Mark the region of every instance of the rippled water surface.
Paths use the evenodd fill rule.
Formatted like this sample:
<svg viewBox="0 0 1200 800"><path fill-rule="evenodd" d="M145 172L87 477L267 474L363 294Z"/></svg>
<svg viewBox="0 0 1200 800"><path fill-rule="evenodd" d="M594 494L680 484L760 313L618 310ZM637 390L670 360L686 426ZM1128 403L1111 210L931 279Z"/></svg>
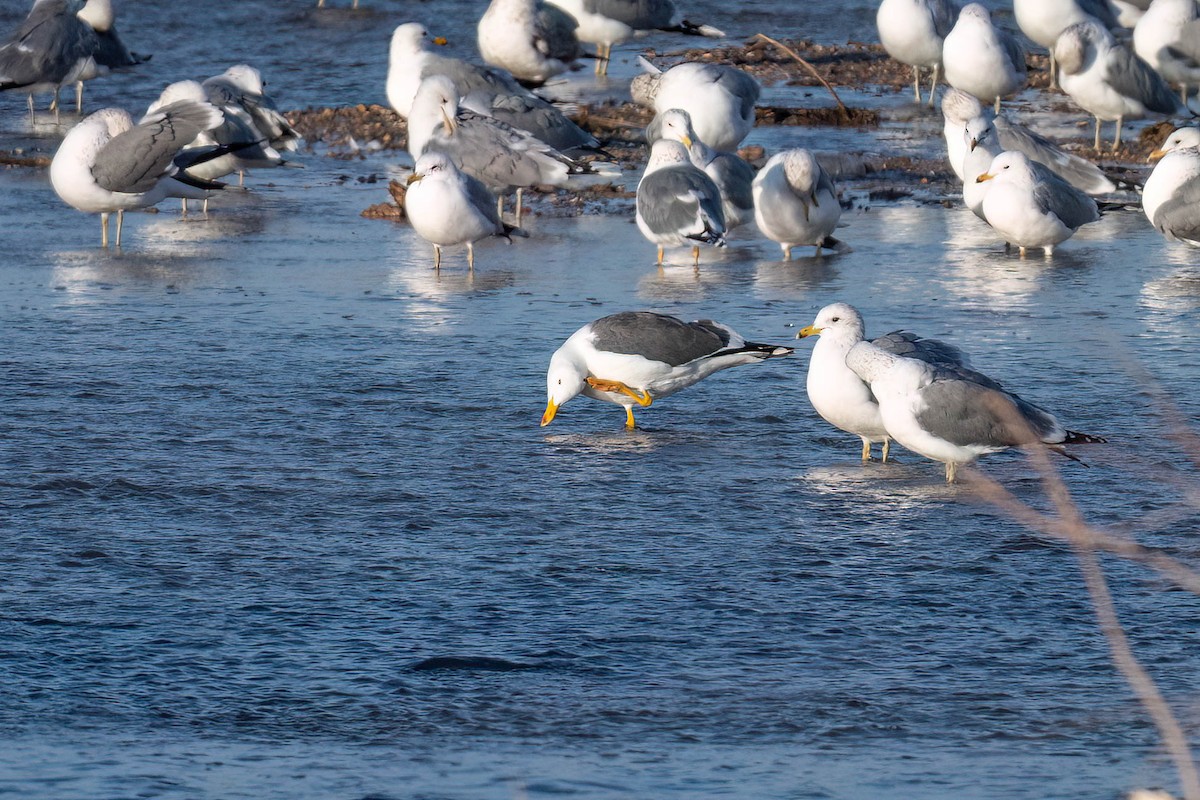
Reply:
<svg viewBox="0 0 1200 800"><path fill-rule="evenodd" d="M840 233L854 252L781 264L776 246L748 234L700 266L654 268L653 251L624 214L529 219L530 240L480 246L474 276L453 250L438 274L410 227L359 217L408 159L386 151L360 162L301 155L307 169L252 175L253 194L219 199L208 219L164 203L159 214L130 214L124 250L100 251L96 219L65 208L34 168L0 172L0 323L0 795L18 798L509 798L561 796L592 798L1115 798L1130 787L1175 784L1150 723L1112 667L1070 551L1022 528L960 486L945 486L939 465L906 453L894 465L860 464L857 440L821 423L803 395L809 345L791 339L829 301L857 304L876 333L902 326L963 345L979 367L1056 411L1073 428L1109 437L1062 471L1085 516L1194 563L1197 513L1184 502L1196 475L1176 440L1162 391L1185 421L1197 418L1195 334L1200 288L1195 252L1164 242L1137 212L1113 212L1063 246L1052 261L1016 259L963 208L856 201ZM362 0L365 12L312 11L303 3L162 4L125 0L121 28L135 49L154 51L153 69L93 83L88 103L144 106L168 80L209 75L240 59L262 67L283 107L381 101L387 33L406 18L462 20L483 4ZM642 429L626 433L620 409L577 398L542 430L545 364L561 340L590 319L636 307L724 321L756 340L798 345L795 357L724 372L639 414ZM1199 602L1143 569L1106 562L1131 643L1195 731ZM775 32L836 41L871 35L869 4L817 4ZM53 151L53 130L30 137L22 97L2 96L1 147ZM988 457L983 468L1021 498L1045 508L1037 480L1019 453ZM750 3L728 29L747 36L778 17L783 4ZM879 151L908 134L894 127L846 146ZM820 147L820 130L774 132ZM602 92L584 72L567 88ZM916 137L938 133L937 119L921 120ZM25 4L6 2L4 20L20 18Z"/></svg>

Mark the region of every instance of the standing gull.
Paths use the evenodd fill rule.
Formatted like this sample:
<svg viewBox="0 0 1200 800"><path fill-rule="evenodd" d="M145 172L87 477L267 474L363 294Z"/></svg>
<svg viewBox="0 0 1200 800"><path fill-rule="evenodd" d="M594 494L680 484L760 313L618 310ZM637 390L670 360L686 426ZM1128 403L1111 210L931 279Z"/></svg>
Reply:
<svg viewBox="0 0 1200 800"><path fill-rule="evenodd" d="M978 182L991 181L992 185L983 200L983 212L985 220L1010 243L1018 246L1023 258L1030 247L1042 247L1046 257L1050 257L1055 246L1069 238L1083 225L1098 220L1100 215L1095 201L1040 164L1030 161L1022 152L1003 152L993 160L990 169L976 178Z"/></svg>
<svg viewBox="0 0 1200 800"><path fill-rule="evenodd" d="M574 30L578 25L573 17L558 7L545 5L539 0L492 0L478 24L478 44L481 55L487 63L505 69L522 82L538 85L569 69L581 52Z"/></svg>
<svg viewBox="0 0 1200 800"><path fill-rule="evenodd" d="M118 212L116 246L120 246L124 210L151 206L168 197L204 199L211 190L225 188L222 184L197 179L186 172L186 166L213 153L201 154L180 153L203 131L212 129L221 123L221 113L211 105L184 100L174 103L147 115L136 126L126 110L105 108L90 115L69 131L52 160L50 174L52 186L61 199L78 210L101 214L103 247L108 245L108 221L110 212Z"/></svg>
<svg viewBox="0 0 1200 800"><path fill-rule="evenodd" d="M494 117L510 125L527 131L559 150L596 149L600 144L592 135L583 130L554 106L521 86L508 72L498 68L478 66L459 59L436 54L427 50L428 32L420 23L404 23L394 30L390 46L386 90L389 103L402 117L408 118L418 88L423 79L435 75L444 75L453 81L457 90L464 95L463 104L474 111Z"/></svg>
<svg viewBox="0 0 1200 800"><path fill-rule="evenodd" d="M1060 34L1069 27L1077 23L1092 20L1109 30L1119 28L1119 22L1108 0L1013 0L1014 16L1018 26L1025 35L1036 44L1049 50L1050 58L1050 88L1056 88L1058 79L1056 67L1055 44Z"/></svg>
<svg viewBox="0 0 1200 800"><path fill-rule="evenodd" d="M686 20L673 24L676 9L672 0L548 0L570 14L579 24L576 33L579 39L597 46L596 74L606 75L613 46L630 39L640 32L655 30L718 38L725 36L724 32L711 26L694 24Z"/></svg>
<svg viewBox="0 0 1200 800"><path fill-rule="evenodd" d="M692 164L706 173L713 181L720 192L727 233L754 219L754 202L752 186L755 175L754 169L743 159L735 153L719 152L705 144L695 133L692 127L689 113L680 109L671 109L657 116L652 126L659 131L660 137L681 142L687 149Z"/></svg>
<svg viewBox="0 0 1200 800"><path fill-rule="evenodd" d="M942 57L947 83L988 103L995 102L995 111L999 111L1001 98L1017 92L1026 84L1025 55L1021 47L1010 35L994 26L989 11L980 3L971 3L962 9L957 22L944 41Z"/></svg>
<svg viewBox="0 0 1200 800"><path fill-rule="evenodd" d="M26 91L31 121L34 114L33 94L45 92L57 93L62 86L75 82L84 74L95 69L94 55L99 44L96 31L79 17L85 5L83 0L38 0L17 30L0 47L0 91L18 89ZM54 107L56 121L60 118L57 102Z"/></svg>
<svg viewBox="0 0 1200 800"><path fill-rule="evenodd" d="M862 440L862 461L870 461L871 443L882 443L881 461L888 461L890 439L884 427L878 403L865 381L846 365L846 356L852 347L865 340L865 325L857 309L845 303L834 303L821 309L812 324L801 329L796 338L820 336L810 358L806 382L807 395L814 408L823 419L839 429L859 436ZM957 348L938 340L926 339L905 331L895 331L872 341L875 345L893 354L952 367L969 367L968 358Z"/></svg>
<svg viewBox="0 0 1200 800"><path fill-rule="evenodd" d="M661 138L652 145L649 161L636 191L636 223L645 237L657 246L657 263L662 266L665 247L692 245L693 264L698 266L700 243L724 248L725 223L720 192L710 177L691 163L687 150L680 142Z"/></svg>
<svg viewBox="0 0 1200 800"><path fill-rule="evenodd" d="M265 93L265 84L258 70L248 65L240 64L231 67L221 74L205 80L203 84L210 102L219 108L244 112L254 126L266 139L269 145L277 149L295 151L301 137L279 110L274 99Z"/></svg>
<svg viewBox="0 0 1200 800"><path fill-rule="evenodd" d="M495 198L480 181L459 171L448 156L439 152L429 152L417 159L413 174L408 178L405 199L405 212L417 233L434 246L434 269L440 268L442 246L467 244L469 269L474 270L473 243L495 235L511 242L511 234L524 235L523 231L502 221L497 211Z"/></svg>
<svg viewBox="0 0 1200 800"><path fill-rule="evenodd" d="M112 71L140 65L149 60L150 56L131 52L120 38L115 26L115 10L112 0L89 0L77 17L92 28L96 37L96 45L91 63L76 77L76 113L82 113L83 82L108 74Z"/></svg>
<svg viewBox="0 0 1200 800"><path fill-rule="evenodd" d="M1200 85L1200 13L1194 0L1155 0L1134 29L1133 43L1136 53L1169 82L1180 87L1181 103L1187 104L1188 86Z"/></svg>
<svg viewBox="0 0 1200 800"><path fill-rule="evenodd" d="M1200 130L1193 128L1182 128L1173 132L1158 150L1150 154L1150 159L1158 162L1145 184L1142 196L1143 210L1154 228L1171 240L1181 241L1193 246L1200 246L1200 148Z"/></svg>
<svg viewBox="0 0 1200 800"><path fill-rule="evenodd" d="M756 223L763 234L781 245L785 260L790 260L793 246L814 245L818 256L823 247L834 248L841 243L830 235L837 225L842 211L832 180L810 152L804 149L790 149L772 156L755 177L753 184Z"/></svg>
<svg viewBox="0 0 1200 800"><path fill-rule="evenodd" d="M890 56L896 60L913 67L913 85L915 102L920 104L920 69L932 69L929 104L933 105L939 73L942 66L942 51L944 39L954 26L959 12L959 6L952 0L882 0L876 15L876 24L881 43Z"/></svg>
<svg viewBox="0 0 1200 800"><path fill-rule="evenodd" d="M755 122L755 106L761 91L758 81L740 69L716 64L685 62L662 72L642 58L642 66L650 71L633 78L630 89L633 100L660 113L675 108L687 111L696 132L702 141L718 151L734 151L753 127ZM651 141L658 136L651 132Z"/></svg>
<svg viewBox="0 0 1200 800"><path fill-rule="evenodd" d="M576 331L552 356L547 374L548 403L541 420L542 427L554 420L559 407L579 394L623 406L626 412L626 428L634 429L633 405L648 407L655 400L669 396L723 369L792 354L793 348L748 342L729 326L710 320L686 322L670 316L651 312L620 312L591 322Z"/></svg>
<svg viewBox="0 0 1200 800"><path fill-rule="evenodd" d="M947 482L955 482L958 467L974 462L979 456L1018 446L1046 445L1064 455L1063 444L1098 443L1106 440L1065 429L1050 412L1006 390L989 377L968 368L937 365L891 353L865 340L851 347L844 362L867 384L879 405L880 415L887 435L908 449L926 457L944 463Z"/></svg>
<svg viewBox="0 0 1200 800"><path fill-rule="evenodd" d="M1076 103L1096 119L1095 149L1099 151L1101 143L1101 120L1116 120L1113 152L1119 150L1122 122L1128 118L1140 118L1152 113L1170 114L1178 110L1174 94L1163 78L1125 44L1117 42L1111 34L1095 21L1085 21L1071 26L1064 30L1055 44L1054 53L1059 66L1061 87Z"/></svg>

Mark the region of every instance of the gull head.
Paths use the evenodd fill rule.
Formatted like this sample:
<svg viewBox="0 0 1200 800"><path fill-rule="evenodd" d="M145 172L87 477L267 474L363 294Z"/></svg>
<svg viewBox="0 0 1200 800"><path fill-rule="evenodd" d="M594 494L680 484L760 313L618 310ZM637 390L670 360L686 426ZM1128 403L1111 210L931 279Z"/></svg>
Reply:
<svg viewBox="0 0 1200 800"><path fill-rule="evenodd" d="M113 26L115 19L115 12L111 0L87 0L86 4L76 13L77 17L85 22L96 31L102 33L109 31Z"/></svg>
<svg viewBox="0 0 1200 800"><path fill-rule="evenodd" d="M413 99L413 106L410 115L418 115L418 108L423 113L427 112L431 113L437 108L448 134L453 133L457 126L457 121L459 93L452 79L443 75L432 75L422 80Z"/></svg>
<svg viewBox="0 0 1200 800"><path fill-rule="evenodd" d="M859 312L852 306L846 303L838 302L823 307L818 313L812 324L801 329L795 337L799 339L819 335L847 341L850 345L865 339L865 329L863 320Z"/></svg>
<svg viewBox="0 0 1200 800"><path fill-rule="evenodd" d="M427 29L419 23L409 22L397 26L393 33L390 46L390 51L393 57L415 55L425 51L425 44L429 37Z"/></svg>
<svg viewBox="0 0 1200 800"><path fill-rule="evenodd" d="M972 95L954 88L949 88L943 96L941 103L942 112L946 120L958 125L964 125L973 118L980 115L984 110L979 100Z"/></svg>
<svg viewBox="0 0 1200 800"><path fill-rule="evenodd" d="M222 76L228 80L244 92L255 94L264 94L265 85L258 69L245 64L240 64L228 68Z"/></svg>
<svg viewBox="0 0 1200 800"><path fill-rule="evenodd" d="M1170 134L1160 147L1148 156L1148 161L1156 161L1162 158L1168 153L1179 150L1200 147L1200 129L1186 127L1177 129Z"/></svg>
<svg viewBox="0 0 1200 800"><path fill-rule="evenodd" d="M978 146L994 140L996 133L992 120L986 116L980 115L973 118L966 123L964 130L964 140L971 152Z"/></svg>
<svg viewBox="0 0 1200 800"><path fill-rule="evenodd" d="M980 3L972 3L962 8L958 18L961 21L965 19L971 22L991 24L991 17L990 13L986 7Z"/></svg>
<svg viewBox="0 0 1200 800"><path fill-rule="evenodd" d="M814 155L808 150L801 148L787 150L771 158L782 162L785 177L789 186L799 194L810 194L814 192L819 180L821 168Z"/></svg>
<svg viewBox="0 0 1200 800"><path fill-rule="evenodd" d="M1028 157L1018 151L1007 151L995 156L987 172L980 175L975 179L978 184L992 179L1004 183L1032 183L1033 173Z"/></svg>
<svg viewBox="0 0 1200 800"><path fill-rule="evenodd" d="M679 109L671 109L662 113L659 117L658 136L663 139L670 139L682 143L685 147L690 149L697 137L693 129L690 114L686 111Z"/></svg>
<svg viewBox="0 0 1200 800"><path fill-rule="evenodd" d="M553 420L560 406L576 396L585 388L587 375L586 369L573 358L569 350L570 342L555 352L551 359L547 374L547 392L548 402L540 423L544 427Z"/></svg>
<svg viewBox="0 0 1200 800"><path fill-rule="evenodd" d="M178 101L187 100L200 103L207 103L207 95L203 87L199 82L192 80L186 80L173 83L164 88L158 99L147 108L148 115Z"/></svg>
<svg viewBox="0 0 1200 800"><path fill-rule="evenodd" d="M423 154L415 163L413 172L405 182L410 186L415 183L427 179L431 181L450 180L458 174L458 169L449 156L439 151L430 151Z"/></svg>

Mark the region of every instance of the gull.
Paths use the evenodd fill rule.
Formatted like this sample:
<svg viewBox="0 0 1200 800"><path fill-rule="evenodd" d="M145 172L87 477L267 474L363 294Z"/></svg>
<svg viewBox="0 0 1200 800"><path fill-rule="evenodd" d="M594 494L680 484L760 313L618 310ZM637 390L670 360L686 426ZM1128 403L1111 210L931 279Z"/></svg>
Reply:
<svg viewBox="0 0 1200 800"><path fill-rule="evenodd" d="M979 3L972 3L963 8L954 27L945 38L942 56L946 81L952 86L973 95L982 101L995 103L995 111L999 112L1001 98L1019 91L1026 83L1025 53L1015 39L993 25L989 11Z"/></svg>
<svg viewBox="0 0 1200 800"><path fill-rule="evenodd" d="M920 82L920 70L925 67L932 70L929 101L930 106L934 104L935 91L942 62L943 41L955 24L960 8L953 0L882 0L877 12L876 24L881 43L890 56L896 60L912 66L914 79L913 84L915 103L921 103Z"/></svg>
<svg viewBox="0 0 1200 800"><path fill-rule="evenodd" d="M595 72L599 75L607 74L612 46L627 41L639 33L654 30L718 38L726 36L724 32L711 26L694 24L686 20L673 24L676 8L672 0L548 0L570 14L579 24L576 33L579 40L595 44L597 48Z"/></svg>
<svg viewBox="0 0 1200 800"><path fill-rule="evenodd" d="M822 247L834 248L841 243L830 235L837 225L842 211L832 180L810 151L798 148L784 151L771 157L755 177L752 187L757 225L763 234L781 245L785 260L791 260L791 248L810 244L816 247L816 255L820 256Z"/></svg>
<svg viewBox="0 0 1200 800"><path fill-rule="evenodd" d="M458 107L458 90L447 76L435 75L423 80L411 107L408 130L408 151L415 160L429 149L446 153L460 170L482 181L491 190L501 194L518 189L517 220L520 224L520 189L539 184L564 185L570 175L584 171L584 167L526 131L514 128L498 120Z"/></svg>
<svg viewBox="0 0 1200 800"><path fill-rule="evenodd" d="M543 4L540 0L492 0L478 24L478 47L485 62L507 70L520 81L536 85L568 70L581 53L575 30L578 23L566 12L555 6Z"/></svg>
<svg viewBox="0 0 1200 800"><path fill-rule="evenodd" d="M501 220L496 207L496 199L480 181L459 171L448 155L438 152L427 152L417 160L412 175L408 178L405 199L405 212L417 233L434 246L434 269L440 268L442 246L467 244L469 270L474 268L473 243L492 236L502 237L511 243L511 235L525 236L524 231Z"/></svg>
<svg viewBox="0 0 1200 800"><path fill-rule="evenodd" d="M1181 103L1187 104L1188 86L1200 84L1200 18L1195 0L1155 0L1134 28L1133 42L1136 53L1169 83L1180 86Z"/></svg>
<svg viewBox="0 0 1200 800"><path fill-rule="evenodd" d="M560 406L581 393L591 398L623 406L626 412L626 429L635 428L632 406L649 407L653 401L669 396L723 369L789 355L793 348L749 342L726 324L710 320L687 322L659 313L625 311L590 322L574 333L552 356L547 373L547 405L540 424L545 427L553 420Z"/></svg>
<svg viewBox="0 0 1200 800"><path fill-rule="evenodd" d="M1117 42L1111 34L1095 21L1085 21L1071 26L1064 30L1054 46L1054 53L1060 69L1060 85L1073 101L1096 118L1095 150L1099 151L1101 142L1101 120L1115 120L1117 124L1113 147L1114 153L1119 148L1122 124L1126 118L1140 118L1152 113L1171 114L1177 110L1176 100L1168 84L1124 43Z"/></svg>
<svg viewBox="0 0 1200 800"><path fill-rule="evenodd" d="M225 188L223 184L197 179L185 170L188 166L219 151L181 153L202 131L212 129L221 123L221 112L210 104L184 100L166 106L147 115L135 125L128 112L116 108L103 109L90 115L69 131L52 160L50 174L52 186L61 199L78 210L101 214L103 247L108 247L108 220L111 212L117 211L116 246L120 246L124 210L151 206L168 197L203 199L213 190Z"/></svg>
<svg viewBox="0 0 1200 800"><path fill-rule="evenodd" d="M661 138L653 144L646 169L637 186L636 199L636 223L645 237L657 246L658 264L663 264L664 247L691 245L694 265L698 265L700 243L724 248L726 227L719 189L708 175L691 163L687 150L680 142Z"/></svg>
<svg viewBox="0 0 1200 800"><path fill-rule="evenodd" d="M877 401L866 382L846 365L846 356L852 347L865 340L865 324L859 312L853 306L839 302L822 307L812 324L801 329L796 335L798 339L820 336L810 358L805 388L810 402L821 417L836 428L859 436L862 441L862 461L870 461L872 443L882 443L881 461L888 462L890 439L884 426ZM935 339L926 339L906 331L895 331L873 340L873 344L890 353L950 367L969 367L969 360L958 348Z"/></svg>
<svg viewBox="0 0 1200 800"><path fill-rule="evenodd" d="M1094 20L1106 29L1111 30L1117 29L1120 25L1113 8L1107 0L1013 0L1014 17L1020 30L1033 42L1048 49L1050 54L1050 88L1056 88L1058 79L1054 49L1059 35L1070 26L1085 21Z"/></svg>
<svg viewBox="0 0 1200 800"><path fill-rule="evenodd" d="M498 68L478 66L462 60L432 53L425 47L430 35L422 24L413 22L400 25L394 30L390 46L386 90L389 103L402 117L408 118L414 98L422 80L433 75L443 75L450 78L459 92L463 93L462 104L473 111L494 117L512 126L529 132L559 150L566 151L577 149L594 150L599 149L599 142L564 115L558 108L524 88L507 72Z"/></svg>
<svg viewBox="0 0 1200 800"><path fill-rule="evenodd" d="M87 0L86 6L77 13L78 18L92 28L96 36L96 45L91 63L78 75L76 81L76 113L82 113L83 82L109 73L113 70L141 65L152 57L131 52L120 38L115 26L115 11L112 0ZM57 104L57 90L55 101Z"/></svg>
<svg viewBox="0 0 1200 800"><path fill-rule="evenodd" d="M650 71L634 77L630 89L633 100L640 105L653 108L657 114L675 108L688 111L695 131L701 140L718 151L734 151L753 127L755 122L755 104L761 92L759 84L752 76L737 68L716 64L685 62L662 72L644 59L640 59L643 68Z"/></svg>
<svg viewBox="0 0 1200 800"><path fill-rule="evenodd" d="M245 113L253 125L266 139L270 146L282 150L296 151L300 135L279 111L274 99L265 93L265 85L258 70L248 65L240 64L229 68L221 75L208 78L202 84L211 103L219 108Z"/></svg>
<svg viewBox="0 0 1200 800"><path fill-rule="evenodd" d="M1059 147L1048 139L1000 114L996 115L989 109L985 109L976 98L964 92L951 88L943 95L941 106L944 116L944 132L951 166L964 184L964 191L975 184L973 179L988 169L991 158L1003 151L1016 150L1024 153L1032 160L1041 163L1087 194L1100 195L1114 191L1116 187L1096 165ZM990 154L986 164L977 156L972 166L964 169L963 162L968 153L981 146Z"/></svg>
<svg viewBox="0 0 1200 800"><path fill-rule="evenodd" d="M1159 161L1145 183L1142 198L1143 210L1155 229L1171 240L1181 241L1194 246L1200 246L1200 148L1200 130L1193 128L1180 128L1171 133L1161 147L1150 155L1150 159Z"/></svg>
<svg viewBox="0 0 1200 800"><path fill-rule="evenodd" d="M1050 257L1055 246L1069 238L1083 225L1098 220L1100 215L1095 201L1040 164L1030 161L1022 152L1002 152L993 161L988 171L978 176L976 182L993 181L983 200L984 219L1010 243L1018 246L1023 258L1030 247L1042 247L1046 258Z"/></svg>
<svg viewBox="0 0 1200 800"><path fill-rule="evenodd" d="M868 341L855 344L846 355L844 363L866 382L877 401L886 434L909 450L944 464L947 483L956 481L958 467L973 463L979 456L1015 447L1045 446L1065 456L1064 444L1103 443L1105 439L1065 429L1052 413L1010 392L988 376L968 368L934 364L892 353Z"/></svg>
<svg viewBox="0 0 1200 800"><path fill-rule="evenodd" d="M18 29L0 47L0 91L18 89L26 91L31 121L34 115L34 93L46 92L57 93L62 86L75 82L85 73L96 69L94 55L99 44L96 31L79 17L85 6L84 0L38 0ZM56 123L60 118L57 102L54 106Z"/></svg>
<svg viewBox="0 0 1200 800"><path fill-rule="evenodd" d="M752 186L756 171L747 162L735 153L720 153L706 144L694 133L688 112L678 109L671 109L657 116L653 126L659 130L661 137L681 142L687 149L692 164L705 172L713 181L720 192L727 233L754 219L754 200Z"/></svg>

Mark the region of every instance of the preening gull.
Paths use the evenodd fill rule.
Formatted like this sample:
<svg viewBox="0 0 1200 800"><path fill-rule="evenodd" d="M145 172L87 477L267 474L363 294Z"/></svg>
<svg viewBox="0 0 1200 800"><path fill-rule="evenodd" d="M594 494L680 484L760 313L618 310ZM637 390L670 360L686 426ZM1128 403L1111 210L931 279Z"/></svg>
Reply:
<svg viewBox="0 0 1200 800"><path fill-rule="evenodd" d="M752 185L757 226L764 235L781 245L785 260L790 260L793 246L814 245L819 256L822 247L835 248L841 243L830 235L836 227L842 211L832 179L809 151L798 148L784 151L771 157L755 177Z"/></svg>
<svg viewBox="0 0 1200 800"><path fill-rule="evenodd" d="M258 70L248 65L240 64L228 68L223 74L204 80L203 84L210 102L223 110L233 109L245 113L253 125L266 139L270 146L280 150L296 150L301 137L279 110L274 99L265 93L265 84Z"/></svg>
<svg viewBox="0 0 1200 800"><path fill-rule="evenodd" d="M1055 245L1070 238L1082 225L1099 220L1100 214L1095 201L1040 164L1030 161L1022 152L1002 152L993 161L988 171L975 178L977 182L992 181L983 201L983 211L985 220L1011 244L1018 246L1023 258L1030 247L1042 247L1046 257L1051 257Z"/></svg>
<svg viewBox="0 0 1200 800"><path fill-rule="evenodd" d="M846 365L846 356L852 347L865 340L865 325L858 310L845 303L835 303L821 308L812 324L797 332L797 339L820 335L809 361L806 389L811 404L823 419L839 429L859 436L862 440L862 461L870 461L871 443L882 443L881 461L888 461L890 439L884 426L877 401L865 381ZM968 359L958 348L938 340L926 339L905 331L895 331L872 341L875 345L896 355L953 367L969 367Z"/></svg>
<svg viewBox="0 0 1200 800"><path fill-rule="evenodd" d="M562 9L544 4L539 0L492 0L478 24L478 44L481 55L487 63L507 70L520 81L532 84L540 84L569 69L582 52L574 31L578 23Z"/></svg>
<svg viewBox="0 0 1200 800"><path fill-rule="evenodd" d="M755 171L748 163L735 153L720 152L710 147L695 134L691 124L690 115L681 109L672 109L657 115L654 126L659 132L659 137L681 142L687 149L692 164L706 173L713 181L720 192L727 233L754 219L754 201L752 187Z"/></svg>
<svg viewBox="0 0 1200 800"><path fill-rule="evenodd" d="M1151 113L1170 114L1177 110L1176 99L1168 84L1126 44L1119 42L1095 20L1075 24L1064 30L1055 44L1054 51L1060 72L1059 78L1062 89L1081 107L1096 118L1095 149L1099 150L1101 141L1101 120L1115 120L1117 124L1113 147L1114 152L1119 148L1122 124L1125 119L1144 117Z"/></svg>
<svg viewBox="0 0 1200 800"><path fill-rule="evenodd" d="M628 40L640 32L655 30L711 37L724 37L724 32L711 26L694 24L686 20L674 23L676 9L672 0L548 0L570 14L578 23L576 34L579 40L594 44L597 48L595 74L606 74L611 55L612 46Z"/></svg>
<svg viewBox="0 0 1200 800"><path fill-rule="evenodd" d="M954 26L959 12L959 6L952 0L882 0L876 15L876 24L881 43L891 57L913 67L913 85L915 102L920 104L920 69L932 69L929 104L933 105L939 73L942 66L942 51L944 39Z"/></svg>
<svg viewBox="0 0 1200 800"><path fill-rule="evenodd" d="M1056 58L1054 52L1055 43L1062 32L1073 24L1090 20L1094 20L1109 30L1119 27L1119 22L1108 0L1013 0L1014 17L1020 30L1033 42L1050 51L1050 87L1054 89L1057 85Z"/></svg>
<svg viewBox="0 0 1200 800"><path fill-rule="evenodd" d="M1092 195L1106 194L1117 189L1100 168L1088 161L1064 150L1048 139L1000 114L996 115L970 94L951 88L942 97L941 106L944 116L944 133L951 165L960 179L964 181L964 190L974 183L974 179L990 166L990 160L980 168L963 168L964 158L971 150L972 141L988 150L991 158L1003 151L1015 150L1044 165L1076 187Z"/></svg>
<svg viewBox="0 0 1200 800"><path fill-rule="evenodd" d="M1102 438L1068 430L1048 411L1009 392L986 375L964 367L937 365L891 353L865 340L853 346L846 356L846 365L868 384L879 405L880 415L887 435L908 449L930 459L944 463L947 482L954 482L958 468L984 455L1013 447L1046 445L1055 451L1066 454L1061 445L1104 442Z"/></svg>
<svg viewBox="0 0 1200 800"><path fill-rule="evenodd" d="M755 125L755 105L761 91L758 81L742 70L724 65L693 62L686 62L661 72L647 61L640 59L644 69L653 70L634 77L630 89L633 100L641 105L653 108L657 114L675 108L688 111L694 129L702 141L718 151L734 151ZM648 135L651 141L659 137L652 130Z"/></svg>
<svg viewBox="0 0 1200 800"><path fill-rule="evenodd" d="M1195 0L1155 0L1135 26L1133 38L1135 52L1169 82L1180 87L1181 103L1187 104L1188 87L1200 84L1200 15Z"/></svg>
<svg viewBox="0 0 1200 800"><path fill-rule="evenodd" d="M149 60L151 56L131 52L121 39L115 26L115 10L112 0L88 0L85 6L78 14L79 19L91 27L96 34L96 45L91 63L76 78L76 112L82 113L83 82L108 74L113 70L118 70L140 65Z"/></svg>
<svg viewBox="0 0 1200 800"><path fill-rule="evenodd" d="M792 354L793 348L748 342L729 326L710 320L687 322L662 314L650 312L622 312L590 322L577 331L552 355L547 374L547 406L541 420L542 427L554 420L559 407L579 394L623 406L626 411L626 428L635 428L633 406L648 407L653 401L669 396L722 369Z"/></svg>
<svg viewBox="0 0 1200 800"><path fill-rule="evenodd" d="M51 183L59 197L78 210L102 215L102 246L108 246L108 219L111 212L118 212L116 244L120 246L124 210L148 207L168 197L204 199L211 190L225 188L222 184L197 179L186 172L186 166L220 151L181 153L202 131L212 129L221 123L220 111L208 104L184 100L169 105L147 115L136 126L127 111L113 108L100 110L90 115L69 131L52 160L50 171Z"/></svg>
<svg viewBox="0 0 1200 800"><path fill-rule="evenodd" d="M647 166L637 188L636 199L636 223L645 237L657 246L658 264L663 264L664 247L692 246L693 264L698 264L700 243L724 248L725 223L720 191L709 176L691 163L687 150L681 142L661 138L653 144Z"/></svg>
<svg viewBox="0 0 1200 800"><path fill-rule="evenodd" d="M19 89L27 93L31 121L34 113L33 94L47 92L57 94L61 87L79 80L82 74L96 69L94 56L99 45L97 34L90 25L78 18L85 5L84 0L38 0L19 27L0 47L0 91ZM53 107L57 121L59 111L57 102Z"/></svg>
<svg viewBox="0 0 1200 800"><path fill-rule="evenodd" d="M942 56L947 83L988 103L995 102L995 111L999 111L1001 98L1017 92L1026 84L1025 55L1020 45L1010 35L994 26L989 11L980 3L972 3L963 8L954 27L945 38Z"/></svg>
<svg viewBox="0 0 1200 800"><path fill-rule="evenodd" d="M439 55L429 51L426 46L429 36L425 27L418 23L406 23L396 27L391 40L386 90L390 105L407 120L418 88L423 79L435 75L444 75L453 81L457 91L461 93L463 106L529 132L559 150L597 149L600 142L569 119L556 107L526 89L503 69L475 65L460 59Z"/></svg>
<svg viewBox="0 0 1200 800"><path fill-rule="evenodd" d="M478 180L459 171L449 156L436 151L426 153L417 159L412 175L407 180L408 187L405 197L405 212L417 233L434 246L434 268L440 268L442 246L467 244L469 269L474 269L473 243L495 235L511 242L510 235L525 235L521 229L503 222L498 215L495 196Z"/></svg>
<svg viewBox="0 0 1200 800"><path fill-rule="evenodd" d="M1143 210L1155 229L1171 240L1178 240L1194 246L1200 246L1200 148L1200 130L1193 128L1182 128L1173 132L1159 149L1151 153L1150 160L1159 160L1145 184L1142 196Z"/></svg>

